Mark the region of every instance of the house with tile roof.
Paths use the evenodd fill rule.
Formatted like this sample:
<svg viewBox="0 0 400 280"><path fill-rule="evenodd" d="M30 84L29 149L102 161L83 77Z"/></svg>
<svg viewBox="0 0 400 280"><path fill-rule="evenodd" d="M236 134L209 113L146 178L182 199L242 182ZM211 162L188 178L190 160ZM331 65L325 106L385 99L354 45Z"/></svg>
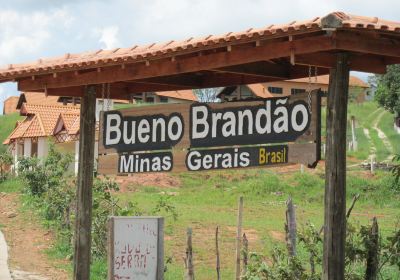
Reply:
<svg viewBox="0 0 400 280"><path fill-rule="evenodd" d="M198 99L196 95L192 89L187 90L164 91L154 92L144 92L140 95L135 95L133 96L133 100L142 102L151 103L189 103L198 101Z"/></svg>
<svg viewBox="0 0 400 280"><path fill-rule="evenodd" d="M227 101L254 98L266 98L288 96L306 92L311 89L320 88L322 92L327 93L329 82L329 75L321 75L316 77L311 77L311 81L307 78L296 79L265 83L252 84L246 85L227 87L224 88L219 92L218 97ZM350 76L349 85L349 96L359 103L364 102L369 92L370 86L355 76Z"/></svg>
<svg viewBox="0 0 400 280"><path fill-rule="evenodd" d="M16 167L19 157L33 157L33 156L41 158L46 156L48 152L49 141L53 136L54 127L56 126L60 114L68 114L79 115L79 108L75 106L49 105L42 105L22 103L20 110L20 114L26 117L21 121L17 122L16 127L2 144L8 145L14 159L14 167Z"/></svg>

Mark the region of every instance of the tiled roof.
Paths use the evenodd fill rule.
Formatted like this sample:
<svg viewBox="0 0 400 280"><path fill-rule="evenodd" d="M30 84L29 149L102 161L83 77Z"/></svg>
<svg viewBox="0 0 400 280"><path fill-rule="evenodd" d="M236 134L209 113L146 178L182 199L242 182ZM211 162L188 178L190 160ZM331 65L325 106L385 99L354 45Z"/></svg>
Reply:
<svg viewBox="0 0 400 280"><path fill-rule="evenodd" d="M366 83L360 79L354 76L350 76L349 81L349 86L355 87L359 87L368 88L371 87ZM317 80L316 83L314 77L312 77L312 82L315 83L327 85L329 84L329 75L319 75L321 76L317 76ZM307 83L309 82L309 78L302 78L298 79L288 80L291 82Z"/></svg>
<svg viewBox="0 0 400 280"><path fill-rule="evenodd" d="M196 95L193 91L194 90L178 90L176 91L171 91L155 92L155 94L159 96L163 96L177 99L193 101L198 101L198 99Z"/></svg>
<svg viewBox="0 0 400 280"><path fill-rule="evenodd" d="M35 115L31 121L30 120L30 124L24 133L20 138L25 138L36 137L47 136L46 131L45 133L44 128L41 120L40 115Z"/></svg>
<svg viewBox="0 0 400 280"><path fill-rule="evenodd" d="M25 102L29 104L46 105L59 105L58 100L58 96L46 96L45 93L37 92L24 92L20 94L23 95L24 95L26 101Z"/></svg>
<svg viewBox="0 0 400 280"><path fill-rule="evenodd" d="M6 80L25 75L35 75L79 69L92 68L120 63L130 63L147 60L173 56L232 44L237 44L258 39L267 39L278 37L286 36L300 32L304 33L322 30L323 28L356 29L360 29L377 30L385 32L391 32L400 34L400 23L391 21L383 20L376 17L368 17L352 15L341 12L335 12L323 17L316 17L310 20L302 21L293 21L287 24L277 25L272 25L262 28L251 28L242 32L231 32L219 36L211 35L200 38L191 38L181 41L172 41L161 43L155 43L144 46L134 46L127 48L118 48L111 50L99 50L76 54L69 53L59 57L44 59L40 59L35 62L23 64L11 64L7 67L0 70L0 80ZM330 25L324 26L325 23Z"/></svg>
<svg viewBox="0 0 400 280"><path fill-rule="evenodd" d="M80 112L78 108L70 106L44 105L35 105L23 103L21 110L21 114L28 115L23 121L18 123L16 128L4 142L4 144L9 144L11 139L12 140L19 138L36 137L49 136L53 135L54 129L61 114L66 125L73 131L76 131L76 122L78 122L78 131L79 129L79 116Z"/></svg>
<svg viewBox="0 0 400 280"><path fill-rule="evenodd" d="M24 119L25 120L19 121L18 121L16 126L9 136L7 137L3 143L4 144L9 144L10 142L10 140L14 139L21 138L29 126L33 117L34 116L29 116Z"/></svg>
<svg viewBox="0 0 400 280"><path fill-rule="evenodd" d="M71 135L74 135L78 133L79 132L80 120L80 116L79 112L68 112L66 113L61 113L59 117L59 121L62 121L63 126L64 126L67 133Z"/></svg>
<svg viewBox="0 0 400 280"><path fill-rule="evenodd" d="M250 89L257 97L264 98L268 98L273 97L269 91L265 87L265 85L258 83L260 84L253 84L247 85Z"/></svg>

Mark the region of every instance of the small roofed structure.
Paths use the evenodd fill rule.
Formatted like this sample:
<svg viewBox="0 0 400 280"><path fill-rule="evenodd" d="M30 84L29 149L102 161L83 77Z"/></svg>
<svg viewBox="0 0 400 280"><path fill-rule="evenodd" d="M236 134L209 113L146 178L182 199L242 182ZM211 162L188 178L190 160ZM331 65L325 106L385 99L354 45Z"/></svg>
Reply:
<svg viewBox="0 0 400 280"><path fill-rule="evenodd" d="M19 97L16 109L21 109L21 108L24 103L34 105L60 105L58 102L58 97L54 96L46 96L46 94L41 92L22 92Z"/></svg>
<svg viewBox="0 0 400 280"><path fill-rule="evenodd" d="M223 97L225 101L245 99L263 98L280 97L293 95L306 92L310 90L319 88L325 95L328 91L329 81L329 75L321 75L316 77L304 78L274 82L243 85L227 87L221 89L217 96L219 98ZM365 96L370 86L355 76L350 76L349 81L349 87L350 95L354 94L359 102L365 101Z"/></svg>
<svg viewBox="0 0 400 280"><path fill-rule="evenodd" d="M149 92L145 92L140 96L134 96L135 100L140 100L144 102L157 103L180 103L195 102L199 100L193 90L189 89L191 90L181 90L171 91Z"/></svg>
<svg viewBox="0 0 400 280"><path fill-rule="evenodd" d="M3 107L3 115L11 114L14 113L18 112L17 105L19 98L18 96L11 96L4 100Z"/></svg>

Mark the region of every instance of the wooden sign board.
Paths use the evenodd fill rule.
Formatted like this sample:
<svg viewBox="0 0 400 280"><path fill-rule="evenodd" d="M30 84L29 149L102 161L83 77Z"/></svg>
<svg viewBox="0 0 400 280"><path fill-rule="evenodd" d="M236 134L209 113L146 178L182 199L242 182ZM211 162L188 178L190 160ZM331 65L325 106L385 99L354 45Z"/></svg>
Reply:
<svg viewBox="0 0 400 280"><path fill-rule="evenodd" d="M100 122L99 149L99 164L98 173L103 174L116 174L150 172L189 171L254 167L266 167L291 163L303 163L314 167L320 156L320 95L315 91L310 94L300 94L289 97L274 98L252 101L217 103L169 104L131 108L123 110L103 112ZM263 153L267 154L267 161L263 161Z"/></svg>
<svg viewBox="0 0 400 280"><path fill-rule="evenodd" d="M99 156L98 171L101 174L127 174L153 172L166 172L201 171L242 168L269 167L298 163L301 163L307 166L311 166L318 161L316 150L317 150L317 143L305 143L303 144L287 144L266 146L266 145L231 148L203 149L186 151L182 150L179 151L175 150L166 152L144 153L117 154L103 155Z"/></svg>
<svg viewBox="0 0 400 280"><path fill-rule="evenodd" d="M159 280L163 279L164 267L163 230L163 217L111 217L109 221L108 260L108 280L130 279L141 280Z"/></svg>

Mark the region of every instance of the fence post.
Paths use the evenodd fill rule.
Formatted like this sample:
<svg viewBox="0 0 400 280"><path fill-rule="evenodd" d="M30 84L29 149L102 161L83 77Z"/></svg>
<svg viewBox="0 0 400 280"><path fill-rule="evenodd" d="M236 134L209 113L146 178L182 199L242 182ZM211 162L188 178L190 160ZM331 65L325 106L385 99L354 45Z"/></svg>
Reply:
<svg viewBox="0 0 400 280"><path fill-rule="evenodd" d="M351 124L352 140L352 145L353 151L357 151L357 141L355 131L355 116L351 116Z"/></svg>
<svg viewBox="0 0 400 280"><path fill-rule="evenodd" d="M370 161L370 170L371 174L374 174L375 167L374 166L375 157L372 155L371 154Z"/></svg>
<svg viewBox="0 0 400 280"><path fill-rule="evenodd" d="M287 207L286 214L286 222L285 227L286 235L287 247L289 255L290 256L292 257L296 255L296 233L297 229L295 213L295 208L293 204L292 199L290 196L286 203Z"/></svg>
<svg viewBox="0 0 400 280"><path fill-rule="evenodd" d="M239 199L238 211L237 222L237 226L236 245L236 263L235 278L236 280L240 280L240 262L241 246L242 228L243 208L243 198L242 195Z"/></svg>
<svg viewBox="0 0 400 280"><path fill-rule="evenodd" d="M248 240L245 233L243 235L243 263L242 276L245 276L247 271L248 259Z"/></svg>
<svg viewBox="0 0 400 280"><path fill-rule="evenodd" d="M374 217L369 236L369 244L367 261L366 274L366 280L376 280L378 275L378 268L379 262L378 258L379 250L379 230L378 226L377 219L378 218Z"/></svg>
<svg viewBox="0 0 400 280"><path fill-rule="evenodd" d="M219 228L217 225L216 230L215 236L216 248L216 266L217 276L217 280L220 280L220 256L219 249L218 238L219 232Z"/></svg>
<svg viewBox="0 0 400 280"><path fill-rule="evenodd" d="M186 273L185 279L188 280L194 280L194 272L193 259L192 240L192 230L193 229L189 228L187 230L187 240L186 257L185 261Z"/></svg>

